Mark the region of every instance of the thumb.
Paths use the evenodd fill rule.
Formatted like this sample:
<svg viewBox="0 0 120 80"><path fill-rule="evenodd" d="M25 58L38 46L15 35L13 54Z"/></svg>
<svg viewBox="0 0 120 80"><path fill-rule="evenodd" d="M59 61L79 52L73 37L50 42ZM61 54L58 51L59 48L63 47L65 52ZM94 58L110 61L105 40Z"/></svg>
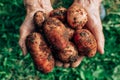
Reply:
<svg viewBox="0 0 120 80"><path fill-rule="evenodd" d="M19 45L21 48L24 56L25 54L26 56L27 51L26 44L26 38L33 30L32 26L33 27L32 25L29 25L29 27L23 24L20 28L20 34Z"/></svg>
<svg viewBox="0 0 120 80"><path fill-rule="evenodd" d="M21 48L24 56L25 54L26 56L27 51L26 44L26 37L34 30L33 19L33 15L27 15L25 19L20 28L20 34L19 45Z"/></svg>
<svg viewBox="0 0 120 80"><path fill-rule="evenodd" d="M29 35L30 31L26 28L28 27L24 25L24 22L20 28L20 34L19 45L22 51L23 55L26 55L27 51L26 44L26 37Z"/></svg>
<svg viewBox="0 0 120 80"><path fill-rule="evenodd" d="M99 13L94 13L92 14L88 14L88 21L86 25L87 27L92 33L94 35L97 42L97 45L98 53L99 51L102 55L104 52L104 41L105 43L104 35L102 29L103 31L102 24L100 18Z"/></svg>
<svg viewBox="0 0 120 80"><path fill-rule="evenodd" d="M100 27L96 25L96 27L90 28L89 27L90 30L93 34L94 35L97 42L97 48L99 53L103 54L104 52L104 45L105 41L104 36L102 29L98 28Z"/></svg>
<svg viewBox="0 0 120 80"><path fill-rule="evenodd" d="M98 46L98 50L102 55L104 52L104 45L105 39L104 38L103 31L101 31L97 29L96 29L94 33L96 34L94 34L97 41Z"/></svg>

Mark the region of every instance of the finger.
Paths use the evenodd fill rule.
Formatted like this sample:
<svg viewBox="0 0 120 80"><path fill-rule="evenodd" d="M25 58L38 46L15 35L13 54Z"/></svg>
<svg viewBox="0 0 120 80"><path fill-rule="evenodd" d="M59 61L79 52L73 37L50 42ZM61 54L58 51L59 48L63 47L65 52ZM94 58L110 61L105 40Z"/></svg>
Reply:
<svg viewBox="0 0 120 80"><path fill-rule="evenodd" d="M84 57L85 56L79 56L77 60L78 61L73 62L71 65L72 68L78 67Z"/></svg>
<svg viewBox="0 0 120 80"><path fill-rule="evenodd" d="M70 67L70 63L65 63L64 62L63 67L66 68Z"/></svg>
<svg viewBox="0 0 120 80"><path fill-rule="evenodd" d="M100 52L102 54L104 53L104 42L105 42L104 35L102 30L102 24L101 24L100 20L99 20L100 18L96 18L95 20L91 18L91 19L89 19L88 23L87 23L87 26L90 31L93 33L94 36L95 36L95 39L96 39L97 43L98 46L97 46L98 52ZM97 19L97 20L96 19ZM96 20L96 21L95 20Z"/></svg>
<svg viewBox="0 0 120 80"><path fill-rule="evenodd" d="M20 28L20 35L19 44L22 50L24 56L25 54L26 56L27 50L25 43L26 37L34 30L33 19L33 15L27 15L23 23Z"/></svg>
<svg viewBox="0 0 120 80"><path fill-rule="evenodd" d="M20 34L19 45L22 51L23 55L26 55L27 51L26 44L26 38L30 33L32 31L26 28L28 27L23 24L20 28Z"/></svg>
<svg viewBox="0 0 120 80"><path fill-rule="evenodd" d="M93 1L91 0L74 0L74 4L78 4L83 7L87 6L85 5L89 6L89 4Z"/></svg>
<svg viewBox="0 0 120 80"><path fill-rule="evenodd" d="M55 63L56 66L61 67L63 66L63 63L60 61L56 60Z"/></svg>
<svg viewBox="0 0 120 80"><path fill-rule="evenodd" d="M98 31L98 29L96 29L95 32L95 34L94 34L97 41L98 46L96 47L98 47L98 51L102 54L104 53L104 41L105 43L103 32L102 31Z"/></svg>

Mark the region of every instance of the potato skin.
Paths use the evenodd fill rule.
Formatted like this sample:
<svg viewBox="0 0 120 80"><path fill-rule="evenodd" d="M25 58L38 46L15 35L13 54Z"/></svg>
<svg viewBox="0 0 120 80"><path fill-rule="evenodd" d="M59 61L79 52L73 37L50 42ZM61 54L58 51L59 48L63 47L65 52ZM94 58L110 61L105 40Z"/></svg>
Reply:
<svg viewBox="0 0 120 80"><path fill-rule="evenodd" d="M69 42L68 46L66 48L65 47L63 51L58 51L57 58L58 56L59 60L61 60L63 62L73 62L77 60L78 56L78 52L74 44L70 42Z"/></svg>
<svg viewBox="0 0 120 80"><path fill-rule="evenodd" d="M73 39L74 37L74 41L77 47L80 54L80 55L84 55L89 57L93 57L96 53L97 49L97 44L95 39L91 32L86 29L80 29L82 30L77 30L74 34Z"/></svg>
<svg viewBox="0 0 120 80"><path fill-rule="evenodd" d="M87 13L81 6L77 4L73 4L72 6L68 8L67 13L67 20L70 26L75 29L81 29L86 23L88 19L87 18Z"/></svg>
<svg viewBox="0 0 120 80"><path fill-rule="evenodd" d="M56 9L55 9L50 12L50 17L54 17L64 22L65 20L66 22L67 10L67 9L63 7L61 7Z"/></svg>
<svg viewBox="0 0 120 80"><path fill-rule="evenodd" d="M41 28L43 24L46 19L46 14L45 13L41 11L37 11L34 15L33 20L36 27L36 28L40 29Z"/></svg>
<svg viewBox="0 0 120 80"><path fill-rule="evenodd" d="M63 50L65 47L66 49L66 47L68 43L68 37L67 39L68 33L64 25L61 21L56 18L51 17L47 19L44 26L44 32L46 36L46 37L50 43L55 49L59 50Z"/></svg>
<svg viewBox="0 0 120 80"><path fill-rule="evenodd" d="M71 27L66 24L65 23L66 30L67 28L68 36L67 38L70 40L71 40L75 31L75 30L71 28Z"/></svg>
<svg viewBox="0 0 120 80"><path fill-rule="evenodd" d="M37 69L45 73L51 72L54 67L54 59L51 52L50 47L49 49L43 38L41 34L35 32L33 33L32 33L27 37L26 42L27 47L30 52L30 53L35 65L36 65Z"/></svg>

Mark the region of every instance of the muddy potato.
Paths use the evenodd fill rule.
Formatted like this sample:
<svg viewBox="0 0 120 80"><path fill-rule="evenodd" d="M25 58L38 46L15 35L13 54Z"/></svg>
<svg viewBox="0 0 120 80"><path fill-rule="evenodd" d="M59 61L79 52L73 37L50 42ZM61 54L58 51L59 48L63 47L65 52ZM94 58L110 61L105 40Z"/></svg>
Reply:
<svg viewBox="0 0 120 80"><path fill-rule="evenodd" d="M69 27L66 27L68 34L68 38L69 40L72 39L73 35L75 31L75 30Z"/></svg>
<svg viewBox="0 0 120 80"><path fill-rule="evenodd" d="M74 37L74 41L77 47L80 54L83 55L90 57L93 57L95 55L97 48L97 44L95 39L91 32L86 29L80 29L82 30L77 30L74 34L73 39Z"/></svg>
<svg viewBox="0 0 120 80"><path fill-rule="evenodd" d="M67 39L68 38L70 40L71 40L75 31L75 30L70 27L68 23L64 23L65 26L68 33Z"/></svg>
<svg viewBox="0 0 120 80"><path fill-rule="evenodd" d="M81 29L86 23L88 19L87 18L87 13L81 6L77 4L73 4L72 6L68 8L67 13L67 20L71 27L77 29Z"/></svg>
<svg viewBox="0 0 120 80"><path fill-rule="evenodd" d="M50 12L50 17L54 17L64 22L65 20L66 22L67 10L68 9L61 7L56 9L55 9Z"/></svg>
<svg viewBox="0 0 120 80"><path fill-rule="evenodd" d="M45 13L41 11L37 11L34 15L33 20L36 28L40 29L42 26L46 18L46 14Z"/></svg>
<svg viewBox="0 0 120 80"><path fill-rule="evenodd" d="M48 47L41 34L35 32L31 34L27 37L26 42L27 47L29 52L30 52L32 58L37 69L45 73L51 72L54 67L54 61L50 48Z"/></svg>
<svg viewBox="0 0 120 80"><path fill-rule="evenodd" d="M67 47L68 41L68 37L67 39L68 33L64 25L61 21L56 18L51 18L53 17L49 18L48 18L45 23L44 28L44 32L46 36L46 37L51 45L56 49L58 50L62 50Z"/></svg>
<svg viewBox="0 0 120 80"><path fill-rule="evenodd" d="M63 62L72 62L76 61L78 56L78 52L74 44L70 42L69 43L66 48L63 49L65 50L60 51L59 50L57 55L59 59Z"/></svg>

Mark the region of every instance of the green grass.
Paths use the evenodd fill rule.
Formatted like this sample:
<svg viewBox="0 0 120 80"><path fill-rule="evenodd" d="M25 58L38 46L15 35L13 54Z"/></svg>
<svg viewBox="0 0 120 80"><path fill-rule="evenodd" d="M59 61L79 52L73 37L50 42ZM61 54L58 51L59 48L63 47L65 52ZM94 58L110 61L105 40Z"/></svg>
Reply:
<svg viewBox="0 0 120 80"><path fill-rule="evenodd" d="M19 28L25 17L25 9L22 0L0 0L0 80L120 80L120 0L104 0L103 3L105 6L107 13L107 15L103 21L103 26L105 38L106 39L105 46L105 54L103 55L97 54L95 57L91 58L84 58L84 59L79 67L75 68L67 68L69 69L60 68L56 67L52 72L48 74L44 74L40 72L35 69L31 58L29 54L26 55L28 56L23 56L18 44L19 36ZM53 6L55 8L59 6L69 7L72 2L72 0L61 0L61 2Z"/></svg>

